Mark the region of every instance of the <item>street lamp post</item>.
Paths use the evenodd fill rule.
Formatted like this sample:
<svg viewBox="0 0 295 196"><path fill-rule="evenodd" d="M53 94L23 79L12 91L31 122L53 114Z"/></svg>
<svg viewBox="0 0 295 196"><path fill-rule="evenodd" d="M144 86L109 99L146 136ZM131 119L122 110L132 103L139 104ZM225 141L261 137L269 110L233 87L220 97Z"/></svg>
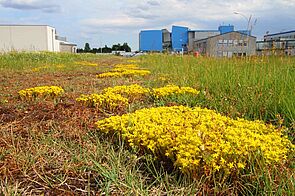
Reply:
<svg viewBox="0 0 295 196"><path fill-rule="evenodd" d="M248 49L247 48L248 52L250 52L249 41L249 35L251 35L252 29L255 24L256 24L257 20L256 18L254 22L255 23L251 23L252 17L252 13L248 18L247 16L243 14L238 12L234 12L234 14L241 15L247 22L247 26L246 41Z"/></svg>
<svg viewBox="0 0 295 196"><path fill-rule="evenodd" d="M253 29L249 29L251 20L252 18L252 13L248 18L247 16L243 14L238 12L234 12L234 14L241 15L244 19L245 17L245 19L247 22L247 32L248 34L249 30L251 35L251 30Z"/></svg>

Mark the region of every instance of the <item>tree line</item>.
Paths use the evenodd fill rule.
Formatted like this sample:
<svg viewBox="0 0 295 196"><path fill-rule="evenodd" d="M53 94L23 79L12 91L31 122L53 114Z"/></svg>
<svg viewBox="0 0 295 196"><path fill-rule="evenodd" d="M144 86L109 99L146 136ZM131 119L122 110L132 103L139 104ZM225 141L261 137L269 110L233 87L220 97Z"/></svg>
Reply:
<svg viewBox="0 0 295 196"><path fill-rule="evenodd" d="M85 44L84 48L78 48L77 51L79 53L112 53L114 51L120 51L131 52L131 48L129 47L127 43L123 43L122 46L120 43L116 44L111 47L108 47L106 44L104 47L96 48L91 48L89 43L85 43Z"/></svg>

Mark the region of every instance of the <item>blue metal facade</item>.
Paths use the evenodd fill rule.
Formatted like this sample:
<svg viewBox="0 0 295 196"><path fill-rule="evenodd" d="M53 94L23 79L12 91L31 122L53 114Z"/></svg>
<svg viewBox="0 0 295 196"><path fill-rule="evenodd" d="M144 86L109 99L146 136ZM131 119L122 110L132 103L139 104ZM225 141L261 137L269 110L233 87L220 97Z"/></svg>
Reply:
<svg viewBox="0 0 295 196"><path fill-rule="evenodd" d="M144 30L146 31L141 31L139 35L139 50L142 51L159 51L159 52L163 51L163 41L162 30Z"/></svg>
<svg viewBox="0 0 295 196"><path fill-rule="evenodd" d="M188 28L186 27L176 26L172 26L172 36L171 34L172 42L172 49L175 51L182 51L182 49L186 50L185 49L188 43Z"/></svg>
<svg viewBox="0 0 295 196"><path fill-rule="evenodd" d="M218 30L220 31L220 35L221 34L232 32L234 31L234 27L235 26L231 25L226 26L222 25L218 27Z"/></svg>

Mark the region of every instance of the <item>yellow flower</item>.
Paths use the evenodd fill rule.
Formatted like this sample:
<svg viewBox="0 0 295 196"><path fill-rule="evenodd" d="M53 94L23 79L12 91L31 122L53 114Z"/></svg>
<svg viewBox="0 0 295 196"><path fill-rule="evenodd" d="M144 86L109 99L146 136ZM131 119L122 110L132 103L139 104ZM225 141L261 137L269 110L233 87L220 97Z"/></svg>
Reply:
<svg viewBox="0 0 295 196"><path fill-rule="evenodd" d="M21 99L29 100L37 98L56 98L60 96L64 93L64 91L61 87L55 86L40 86L38 87L30 88L19 91L18 93Z"/></svg>
<svg viewBox="0 0 295 196"><path fill-rule="evenodd" d="M203 109L199 107L191 108L183 106L148 108L135 111L134 113L125 114L121 116L114 116L96 122L96 126L100 131L113 134L114 132L118 132L128 141L131 146L138 146L144 149L148 149L157 156L166 156L173 160L175 166L180 168L182 172L199 171L199 167L208 168L217 171L224 171L228 174L237 170L246 168L246 162L250 157L255 156L265 160L267 164L275 163L279 160L284 160L287 154L294 150L294 146L287 138L281 137L283 131L277 129L271 125L267 125L260 121L250 121L243 119L239 119L235 120L217 113L213 110Z"/></svg>
<svg viewBox="0 0 295 196"><path fill-rule="evenodd" d="M234 168L234 163L230 162L229 164L228 162L228 166L230 169Z"/></svg>
<svg viewBox="0 0 295 196"><path fill-rule="evenodd" d="M245 165L242 163L238 163L237 166L238 168L243 169L245 168Z"/></svg>

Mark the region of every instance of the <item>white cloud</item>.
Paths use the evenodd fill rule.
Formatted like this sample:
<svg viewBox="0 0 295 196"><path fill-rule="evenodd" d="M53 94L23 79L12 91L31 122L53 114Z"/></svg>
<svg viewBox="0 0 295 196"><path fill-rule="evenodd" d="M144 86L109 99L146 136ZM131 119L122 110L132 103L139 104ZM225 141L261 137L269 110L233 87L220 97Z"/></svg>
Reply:
<svg viewBox="0 0 295 196"><path fill-rule="evenodd" d="M58 12L62 9L61 8L60 6L56 4L48 3L46 1L34 0L0 0L0 5L7 8L11 8L21 10L41 10L41 11L49 13Z"/></svg>
<svg viewBox="0 0 295 196"><path fill-rule="evenodd" d="M114 29L122 28L127 29L125 28L130 28L139 26L147 24L145 19L137 18L130 17L126 15L120 15L114 17L105 19L99 18L94 18L86 19L81 21L81 24L88 26L104 28L116 28Z"/></svg>

